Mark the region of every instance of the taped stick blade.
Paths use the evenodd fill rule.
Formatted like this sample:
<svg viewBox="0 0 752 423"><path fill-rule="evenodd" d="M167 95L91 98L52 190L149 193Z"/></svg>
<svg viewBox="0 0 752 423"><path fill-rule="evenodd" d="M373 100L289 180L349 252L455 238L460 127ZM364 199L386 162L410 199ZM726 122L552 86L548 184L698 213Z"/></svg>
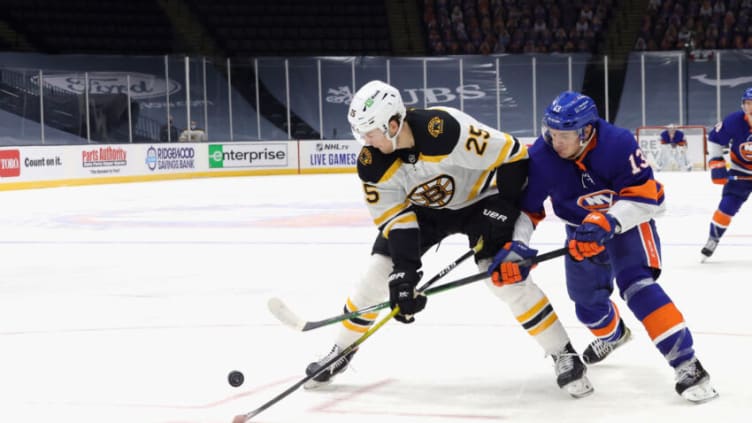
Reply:
<svg viewBox="0 0 752 423"><path fill-rule="evenodd" d="M268 300L267 305L270 312L282 323L289 327L298 331L302 331L305 324L305 321L298 316L278 298L274 297Z"/></svg>

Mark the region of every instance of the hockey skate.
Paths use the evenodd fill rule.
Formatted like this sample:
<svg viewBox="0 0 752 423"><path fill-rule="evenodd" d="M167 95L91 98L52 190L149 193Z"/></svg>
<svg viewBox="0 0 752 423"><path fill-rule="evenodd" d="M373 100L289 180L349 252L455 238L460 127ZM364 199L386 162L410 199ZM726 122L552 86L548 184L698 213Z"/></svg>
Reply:
<svg viewBox="0 0 752 423"><path fill-rule="evenodd" d="M588 364L594 364L599 362L606 358L611 352L631 339L631 331L624 323L621 319L619 324L622 330L622 336L613 342L604 341L599 338L590 343L583 353L583 360Z"/></svg>
<svg viewBox="0 0 752 423"><path fill-rule="evenodd" d="M557 377L557 385L575 398L581 398L590 395L594 390L589 380L586 376L586 367L570 343L568 343L560 352L552 354L555 365L555 370Z"/></svg>
<svg viewBox="0 0 752 423"><path fill-rule="evenodd" d="M675 370L676 376L676 383L675 388L678 394L689 401L698 404L710 401L720 396L710 383L710 376L695 357L678 366Z"/></svg>
<svg viewBox="0 0 752 423"><path fill-rule="evenodd" d="M701 251L702 256L701 258L701 262L705 262L709 258L711 257L719 242L719 239L714 238L710 237Z"/></svg>
<svg viewBox="0 0 752 423"><path fill-rule="evenodd" d="M309 389L314 389L320 386L330 383L336 375L344 372L347 368L353 356L357 351L357 349L350 352L330 366L329 368L319 373L324 364L330 361L342 351L339 346L335 344L327 355L317 361L310 363L306 369L306 374L309 376L318 373L316 376L304 384L304 388Z"/></svg>

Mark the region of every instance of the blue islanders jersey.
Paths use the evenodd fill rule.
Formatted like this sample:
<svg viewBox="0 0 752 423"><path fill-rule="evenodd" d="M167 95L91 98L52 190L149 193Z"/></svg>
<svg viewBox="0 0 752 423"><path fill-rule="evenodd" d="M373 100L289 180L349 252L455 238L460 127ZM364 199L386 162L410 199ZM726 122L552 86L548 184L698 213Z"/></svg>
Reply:
<svg viewBox="0 0 752 423"><path fill-rule="evenodd" d="M661 144L674 144L678 146L686 146L687 144L684 135L683 131L679 130L674 131L673 137L670 135L668 130L664 130L660 135L661 139Z"/></svg>
<svg viewBox="0 0 752 423"><path fill-rule="evenodd" d="M731 170L746 174L752 174L752 125L744 112L741 110L730 114L721 122L715 125L708 137L709 142L708 147L710 158L721 156L723 148L729 147L729 155L731 162Z"/></svg>
<svg viewBox="0 0 752 423"><path fill-rule="evenodd" d="M612 212L625 230L650 219L663 209L664 193L662 184L655 180L651 169L631 132L625 129L616 127L599 118L595 125L596 134L577 161L560 158L552 146L540 136L529 150L530 164L528 185L523 195L521 208L530 218L534 226L545 217L543 201L550 197L555 214L570 225L579 225L585 216L592 211ZM617 214L613 207L623 201L636 203L638 207L621 207L628 213Z"/></svg>

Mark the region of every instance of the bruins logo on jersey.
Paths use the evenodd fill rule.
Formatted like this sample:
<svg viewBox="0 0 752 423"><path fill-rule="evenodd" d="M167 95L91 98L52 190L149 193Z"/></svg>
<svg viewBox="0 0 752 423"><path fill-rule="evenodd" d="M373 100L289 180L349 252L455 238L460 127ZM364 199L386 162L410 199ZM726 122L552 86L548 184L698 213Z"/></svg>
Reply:
<svg viewBox="0 0 752 423"><path fill-rule="evenodd" d="M358 160L362 165L367 166L372 164L373 163L373 159L371 151L367 148L365 148L365 147L361 149Z"/></svg>
<svg viewBox="0 0 752 423"><path fill-rule="evenodd" d="M432 137L436 138L444 132L444 120L437 116L433 116L429 121L427 127L429 133Z"/></svg>
<svg viewBox="0 0 752 423"><path fill-rule="evenodd" d="M452 177L447 175L441 175L414 188L408 196L410 202L419 206L434 208L440 208L445 206L452 200L454 193L455 183Z"/></svg>

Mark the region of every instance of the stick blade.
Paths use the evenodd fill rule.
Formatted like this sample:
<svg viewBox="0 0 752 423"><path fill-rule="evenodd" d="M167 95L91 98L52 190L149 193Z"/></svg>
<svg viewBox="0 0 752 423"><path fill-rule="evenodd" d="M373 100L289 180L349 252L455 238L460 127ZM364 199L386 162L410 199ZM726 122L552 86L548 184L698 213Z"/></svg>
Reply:
<svg viewBox="0 0 752 423"><path fill-rule="evenodd" d="M268 300L267 305L270 313L282 323L291 328L298 331L302 331L305 325L305 321L295 314L280 298L273 297Z"/></svg>

